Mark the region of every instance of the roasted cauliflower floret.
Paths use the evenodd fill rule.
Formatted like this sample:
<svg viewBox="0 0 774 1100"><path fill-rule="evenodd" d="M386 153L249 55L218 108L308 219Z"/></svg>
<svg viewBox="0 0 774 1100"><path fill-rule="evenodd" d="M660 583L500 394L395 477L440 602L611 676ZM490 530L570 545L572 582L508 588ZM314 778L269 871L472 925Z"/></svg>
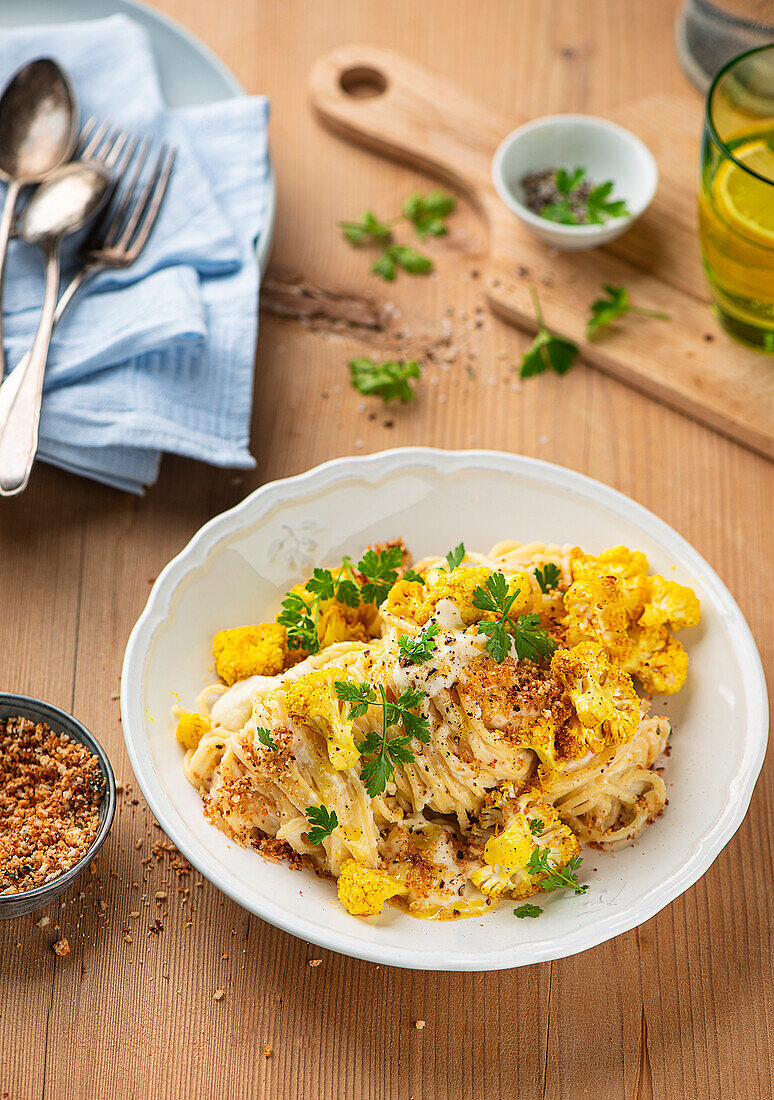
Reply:
<svg viewBox="0 0 774 1100"><path fill-rule="evenodd" d="M484 849L485 866L472 871L471 882L488 897L499 898L505 893L516 898L528 897L537 890L548 872L544 870L533 871L530 866L535 856L539 857L544 853L543 862L548 861L550 868L554 870L563 866L579 853L580 845L571 830L562 823L556 810L544 800L535 788L531 788L514 798L511 788L506 787L490 792L480 816L482 823L490 823L500 817L506 822L504 829L487 840Z"/></svg>
<svg viewBox="0 0 774 1100"><path fill-rule="evenodd" d="M478 587L486 587L487 580L492 574L492 570L482 566L461 566L451 572L433 569L429 571L424 584L405 580L397 582L390 591L384 606L386 611L421 626L428 622L442 600L448 600L455 605L465 626L470 626L485 619L494 618L493 614L475 606L473 602L475 591ZM509 595L518 589L518 594L511 607L510 614L515 617L525 609L531 600L532 588L529 575L523 571L509 578Z"/></svg>
<svg viewBox="0 0 774 1100"><path fill-rule="evenodd" d="M384 871L367 867L352 859L347 859L342 866L337 885L339 899L346 911L355 916L374 916L380 914L387 900L394 896L407 893L407 888L400 881Z"/></svg>
<svg viewBox="0 0 774 1100"><path fill-rule="evenodd" d="M626 607L626 598L617 579L613 576L590 576L573 582L564 595L564 604L567 615L567 642L571 647L587 639L596 642L605 648L608 653L624 656L628 651L630 645L627 633L629 622Z"/></svg>
<svg viewBox="0 0 774 1100"><path fill-rule="evenodd" d="M335 770L342 771L354 766L360 756L354 740L352 723L345 719L342 712L342 703L338 700L334 684L347 679L347 672L342 668L332 667L326 669L313 671L287 684L285 688L285 704L289 715L310 725L326 738L329 760Z"/></svg>
<svg viewBox="0 0 774 1100"><path fill-rule="evenodd" d="M644 609L638 620L639 625L646 628L665 625L675 630L696 625L700 619L700 606L699 601L692 589L668 580L658 574L648 578L648 594Z"/></svg>
<svg viewBox="0 0 774 1100"><path fill-rule="evenodd" d="M626 671L638 677L645 691L654 694L672 694L678 692L683 686L687 677L688 656L680 641L670 634L665 626L655 627L635 628L632 633L633 647L627 660L623 665Z"/></svg>
<svg viewBox="0 0 774 1100"><path fill-rule="evenodd" d="M641 551L633 551L623 545L604 550L599 556L585 555L577 548L571 552L570 558L573 580L587 580L603 576L613 577L618 581L624 608L629 616L635 616L641 609L647 596L647 572L649 567L647 557Z"/></svg>
<svg viewBox="0 0 774 1100"><path fill-rule="evenodd" d="M176 730L176 739L188 749L196 749L201 739L211 728L210 720L201 714L190 712L185 712L179 715Z"/></svg>
<svg viewBox="0 0 774 1100"><path fill-rule="evenodd" d="M259 625L252 625L223 630L214 635L212 649L217 674L230 687L236 682L254 675L274 676L284 669L287 649L285 628L275 623L263 623Z"/></svg>
<svg viewBox="0 0 774 1100"><path fill-rule="evenodd" d="M556 651L551 662L551 672L565 688L577 715L577 723L570 721L562 731L560 740L561 756L578 760L589 753L598 753L606 747L628 743L637 731L639 719L639 701L629 675L613 664L602 647L592 642L581 642L570 649Z"/></svg>

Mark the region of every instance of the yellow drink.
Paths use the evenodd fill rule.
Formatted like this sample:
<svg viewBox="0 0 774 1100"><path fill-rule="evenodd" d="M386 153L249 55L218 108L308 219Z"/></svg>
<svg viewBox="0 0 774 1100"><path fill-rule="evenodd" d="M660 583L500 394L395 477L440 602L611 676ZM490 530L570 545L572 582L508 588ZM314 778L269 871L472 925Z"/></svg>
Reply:
<svg viewBox="0 0 774 1100"><path fill-rule="evenodd" d="M774 351L774 51L767 47L739 57L719 75L709 94L702 157L699 203L699 225L703 258L716 309L725 327L736 337L763 349ZM768 75L766 96L755 91L753 77L764 75L764 66Z"/></svg>

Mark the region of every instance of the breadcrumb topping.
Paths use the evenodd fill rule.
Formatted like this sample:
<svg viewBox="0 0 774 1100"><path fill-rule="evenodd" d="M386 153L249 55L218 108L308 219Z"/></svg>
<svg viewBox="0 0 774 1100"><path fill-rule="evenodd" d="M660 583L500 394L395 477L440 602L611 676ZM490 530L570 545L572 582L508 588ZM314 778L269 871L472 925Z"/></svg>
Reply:
<svg viewBox="0 0 774 1100"><path fill-rule="evenodd" d="M36 888L70 870L86 855L99 830L99 806L105 790L105 781L97 757L86 747L62 733L55 732L47 725L19 717L0 721L0 894L16 894Z"/></svg>

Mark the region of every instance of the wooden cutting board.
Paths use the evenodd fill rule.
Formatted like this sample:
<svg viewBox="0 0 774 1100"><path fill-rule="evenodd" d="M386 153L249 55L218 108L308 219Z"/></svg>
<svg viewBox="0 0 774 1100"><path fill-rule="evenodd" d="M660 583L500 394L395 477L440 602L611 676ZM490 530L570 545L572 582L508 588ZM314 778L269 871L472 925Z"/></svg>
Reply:
<svg viewBox="0 0 774 1100"><path fill-rule="evenodd" d="M549 328L580 343L585 361L774 459L774 358L741 346L726 335L711 312L697 238L696 181L703 108L698 100L655 95L629 104L610 116L642 138L656 157L661 175L658 192L650 208L626 235L604 248L584 253L553 253L522 226L496 195L489 175L492 156L501 139L524 119L506 116L468 98L452 84L396 53L350 44L332 51L317 61L310 74L311 101L322 121L351 139L419 167L467 195L484 217L489 229L489 261L483 276L490 305L498 314L529 332L537 328L528 285L536 282ZM636 305L670 313L670 323L632 318L590 343L583 338L590 305L604 283L625 285Z"/></svg>

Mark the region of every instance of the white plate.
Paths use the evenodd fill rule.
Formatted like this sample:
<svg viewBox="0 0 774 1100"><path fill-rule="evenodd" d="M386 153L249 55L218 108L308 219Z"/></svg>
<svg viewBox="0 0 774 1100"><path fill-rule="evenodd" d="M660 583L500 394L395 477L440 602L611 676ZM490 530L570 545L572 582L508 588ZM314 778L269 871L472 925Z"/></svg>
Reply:
<svg viewBox="0 0 774 1100"><path fill-rule="evenodd" d="M742 614L721 580L683 538L647 510L603 484L546 462L497 452L409 448L329 462L302 475L265 485L236 507L207 523L160 575L128 643L123 667L121 703L124 736L137 779L156 817L175 844L210 881L249 910L289 932L327 948L380 963L432 970L492 970L563 957L596 945L650 918L703 874L742 822L763 760L767 729L766 691L760 659ZM586 857L588 893L582 897L554 894L540 899L546 910L537 920L516 919L508 903L486 918L439 923L418 921L389 905L380 918L357 920L339 907L334 884L269 862L231 842L203 818L199 795L184 779L171 714L175 691L189 707L208 678L212 634L224 627L272 618L286 589L309 573L312 564L338 560L342 553L357 554L366 544L401 535L417 557L445 550L463 540L469 548L486 551L500 538L576 543L593 552L620 543L645 551L653 569L694 588L702 601L702 625L681 634L692 659L687 687L663 705L676 726L665 776L670 802L665 814L645 831L639 843L612 856L590 851Z"/></svg>
<svg viewBox="0 0 774 1100"><path fill-rule="evenodd" d="M128 16L143 26L149 35L158 66L161 85L165 100L172 107L189 106L217 101L245 94L245 90L220 59L185 28L138 0L0 0L0 28L41 24L51 24L103 18L120 13ZM260 268L264 274L269 261L274 229L276 194L274 174L270 163L268 186L266 227L255 244Z"/></svg>

